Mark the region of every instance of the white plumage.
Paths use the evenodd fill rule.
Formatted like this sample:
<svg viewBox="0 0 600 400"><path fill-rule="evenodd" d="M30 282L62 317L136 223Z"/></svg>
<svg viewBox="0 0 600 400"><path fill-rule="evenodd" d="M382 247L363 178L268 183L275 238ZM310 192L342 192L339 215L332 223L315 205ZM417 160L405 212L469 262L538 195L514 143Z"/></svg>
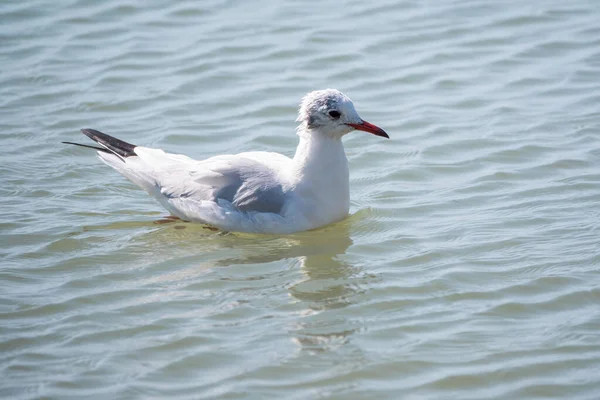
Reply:
<svg viewBox="0 0 600 400"><path fill-rule="evenodd" d="M348 165L341 138L354 129L364 130L379 136L388 137L383 130L361 119L356 112L350 99L337 90L329 89L309 93L303 98L298 116L299 126L297 130L300 141L293 159L273 152L250 152L233 155L222 155L199 161L180 155L170 154L161 150L132 145L94 130L81 130L101 146L98 153L102 161L145 190L156 199L172 214L184 220L208 224L227 231L251 232L281 234L317 228L345 218L349 211L349 186Z"/></svg>

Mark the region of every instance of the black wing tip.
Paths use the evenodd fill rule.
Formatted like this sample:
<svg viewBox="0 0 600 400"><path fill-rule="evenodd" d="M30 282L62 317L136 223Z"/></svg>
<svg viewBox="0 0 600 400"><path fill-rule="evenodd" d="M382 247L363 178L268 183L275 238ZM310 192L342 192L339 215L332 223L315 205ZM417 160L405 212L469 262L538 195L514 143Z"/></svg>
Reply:
<svg viewBox="0 0 600 400"><path fill-rule="evenodd" d="M105 148L88 145L79 143L64 141L60 143L71 145L88 148L104 152L108 153L112 153L110 151Z"/></svg>
<svg viewBox="0 0 600 400"><path fill-rule="evenodd" d="M109 136L97 130L90 128L83 128L79 130L85 135L93 139L94 141L94 137Z"/></svg>
<svg viewBox="0 0 600 400"><path fill-rule="evenodd" d="M132 144L103 133L97 130L89 128L84 128L80 131L85 135L113 153L119 156L124 158L137 155L134 150L136 146Z"/></svg>

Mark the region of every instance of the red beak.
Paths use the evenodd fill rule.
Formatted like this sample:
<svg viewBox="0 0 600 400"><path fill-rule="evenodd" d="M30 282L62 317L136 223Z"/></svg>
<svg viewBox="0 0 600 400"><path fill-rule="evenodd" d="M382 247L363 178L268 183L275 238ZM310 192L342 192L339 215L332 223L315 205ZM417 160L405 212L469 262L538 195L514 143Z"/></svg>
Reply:
<svg viewBox="0 0 600 400"><path fill-rule="evenodd" d="M389 138L388 134L382 129L366 121L362 120L362 122L358 124L346 124L349 126L353 127L354 129L363 131L371 133L375 135L387 138Z"/></svg>

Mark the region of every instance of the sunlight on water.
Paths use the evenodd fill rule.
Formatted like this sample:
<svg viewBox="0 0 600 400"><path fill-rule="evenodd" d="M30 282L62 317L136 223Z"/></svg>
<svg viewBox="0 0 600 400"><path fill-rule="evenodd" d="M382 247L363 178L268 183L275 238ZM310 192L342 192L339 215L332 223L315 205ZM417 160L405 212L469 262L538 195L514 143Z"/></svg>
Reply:
<svg viewBox="0 0 600 400"><path fill-rule="evenodd" d="M600 121L600 6L590 1L525 3L484 1L400 2L143 2L130 0L98 2L37 0L1 3L0 141L4 150L0 171L3 211L0 217L0 346L3 398L174 398L507 399L540 398L596 399L600 391L600 289L598 232L600 228ZM81 139L79 128L95 128L131 142L201 159L218 154L262 150L292 155L298 140L294 132L298 101L306 92L332 86L351 96L361 116L388 131L391 141L356 132L344 139L350 166L352 215L342 223L284 237L217 232L190 223L154 224L167 214L144 193L104 165L88 150L60 144Z"/></svg>

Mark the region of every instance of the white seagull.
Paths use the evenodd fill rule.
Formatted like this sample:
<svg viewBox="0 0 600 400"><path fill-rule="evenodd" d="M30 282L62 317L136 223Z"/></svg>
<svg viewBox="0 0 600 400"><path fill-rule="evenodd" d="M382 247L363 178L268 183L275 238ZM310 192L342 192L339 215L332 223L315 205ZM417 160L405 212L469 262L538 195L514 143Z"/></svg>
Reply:
<svg viewBox="0 0 600 400"><path fill-rule="evenodd" d="M235 155L220 155L200 161L181 155L167 153L162 150L133 145L92 129L81 129L83 133L102 147L97 147L68 142L63 142L96 149L101 160L150 194L174 216L183 220L207 224L225 231L282 234L313 229L344 219L349 214L349 179L348 164L341 138L352 130L362 130L381 137L390 138L384 130L360 118L348 96L334 89L309 92L302 100L299 110L297 133L300 139L294 158L272 152L246 152Z"/></svg>

